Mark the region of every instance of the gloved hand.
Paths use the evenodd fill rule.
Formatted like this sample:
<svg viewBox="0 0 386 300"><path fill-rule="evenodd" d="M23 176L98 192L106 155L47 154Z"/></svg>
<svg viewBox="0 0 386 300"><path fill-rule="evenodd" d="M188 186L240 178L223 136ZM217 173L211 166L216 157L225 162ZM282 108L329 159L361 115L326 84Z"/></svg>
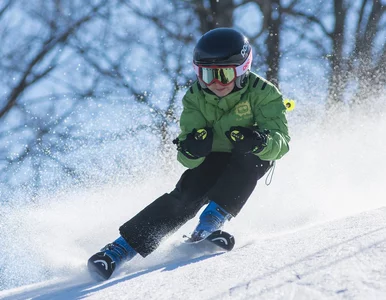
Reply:
<svg viewBox="0 0 386 300"><path fill-rule="evenodd" d="M172 141L175 144L177 144L177 150L190 159L195 159L206 156L212 151L213 133L212 128L207 127L202 129L193 129L193 131L187 135L186 139L181 142L178 138Z"/></svg>
<svg viewBox="0 0 386 300"><path fill-rule="evenodd" d="M234 146L233 151L237 153L258 153L262 151L266 147L267 137L266 132L261 132L245 127L239 126L235 126L228 129L230 130L224 133Z"/></svg>

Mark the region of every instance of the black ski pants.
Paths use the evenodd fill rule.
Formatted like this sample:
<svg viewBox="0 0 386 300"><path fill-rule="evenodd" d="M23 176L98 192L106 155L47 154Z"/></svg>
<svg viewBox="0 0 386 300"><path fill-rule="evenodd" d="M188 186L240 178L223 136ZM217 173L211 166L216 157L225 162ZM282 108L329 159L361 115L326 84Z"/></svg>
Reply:
<svg viewBox="0 0 386 300"><path fill-rule="evenodd" d="M258 181L268 170L271 166L271 161L262 161L254 154L238 154L219 152L213 152L196 168L187 170L183 173L174 190L161 196L120 227L120 233L135 250L143 257L147 256L157 248L162 238L176 231L184 224L195 216L202 206L212 200L229 212L232 216L236 216L240 211L253 191Z"/></svg>

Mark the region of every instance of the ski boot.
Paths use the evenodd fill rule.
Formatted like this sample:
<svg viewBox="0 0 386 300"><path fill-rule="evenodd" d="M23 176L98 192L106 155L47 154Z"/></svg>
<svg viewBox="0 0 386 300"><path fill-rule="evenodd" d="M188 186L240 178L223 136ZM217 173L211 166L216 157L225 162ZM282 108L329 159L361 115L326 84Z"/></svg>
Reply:
<svg viewBox="0 0 386 300"><path fill-rule="evenodd" d="M119 238L112 243L108 244L97 253L90 257L88 261L88 268L90 273L95 279L100 280L106 280L110 278L114 271L116 269L123 263L133 258L137 253L126 241L121 235Z"/></svg>
<svg viewBox="0 0 386 300"><path fill-rule="evenodd" d="M192 234L190 238L190 242L197 242L205 239L214 232L220 230L223 226L225 222L231 219L232 215L222 208L219 205L212 201L211 201L199 217L199 223Z"/></svg>

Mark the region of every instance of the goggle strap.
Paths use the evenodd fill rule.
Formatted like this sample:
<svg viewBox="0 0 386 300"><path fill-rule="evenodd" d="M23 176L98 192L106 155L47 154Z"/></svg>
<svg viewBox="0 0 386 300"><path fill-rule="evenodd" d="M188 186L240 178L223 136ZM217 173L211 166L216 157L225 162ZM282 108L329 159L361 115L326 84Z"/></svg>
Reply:
<svg viewBox="0 0 386 300"><path fill-rule="evenodd" d="M241 65L236 67L236 76L238 77L244 74L249 69L250 69L252 61L252 50L251 48L250 55L249 53L248 57L245 62Z"/></svg>
<svg viewBox="0 0 386 300"><path fill-rule="evenodd" d="M199 67L195 64L194 63L193 61L193 67L196 74L198 77L200 75L199 71Z"/></svg>

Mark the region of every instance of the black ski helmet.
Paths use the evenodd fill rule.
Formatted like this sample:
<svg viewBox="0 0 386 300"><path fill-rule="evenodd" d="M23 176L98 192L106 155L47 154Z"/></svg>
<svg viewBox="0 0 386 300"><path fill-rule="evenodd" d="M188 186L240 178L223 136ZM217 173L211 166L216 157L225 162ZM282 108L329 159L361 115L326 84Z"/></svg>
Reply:
<svg viewBox="0 0 386 300"><path fill-rule="evenodd" d="M201 37L197 43L193 53L193 62L195 66L209 66L213 65L218 66L240 66L245 64L240 76L238 76L235 82L238 88L242 88L245 82L244 80L249 73L252 61L252 49L247 38L243 34L236 30L231 28L217 28L207 32ZM202 87L207 88L206 84L199 78L198 79Z"/></svg>

